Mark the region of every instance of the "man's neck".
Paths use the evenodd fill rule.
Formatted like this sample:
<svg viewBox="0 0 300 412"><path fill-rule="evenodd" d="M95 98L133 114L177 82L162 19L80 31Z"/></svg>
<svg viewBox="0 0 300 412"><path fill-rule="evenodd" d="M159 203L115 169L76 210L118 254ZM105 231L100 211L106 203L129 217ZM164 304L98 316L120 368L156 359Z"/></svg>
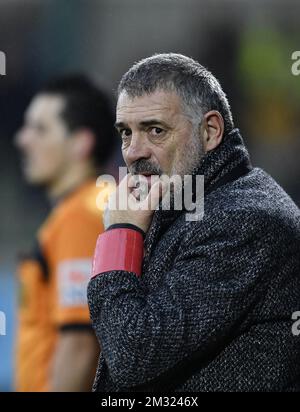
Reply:
<svg viewBox="0 0 300 412"><path fill-rule="evenodd" d="M69 171L52 182L48 185L46 191L49 198L51 202L55 202L66 194L74 190L85 182L92 177L95 173L93 167L89 166L82 169Z"/></svg>

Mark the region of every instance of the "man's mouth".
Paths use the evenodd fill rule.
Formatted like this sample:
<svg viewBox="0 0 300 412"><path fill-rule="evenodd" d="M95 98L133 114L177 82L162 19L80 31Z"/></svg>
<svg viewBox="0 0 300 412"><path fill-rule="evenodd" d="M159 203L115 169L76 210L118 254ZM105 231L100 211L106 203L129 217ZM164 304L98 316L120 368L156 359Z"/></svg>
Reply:
<svg viewBox="0 0 300 412"><path fill-rule="evenodd" d="M144 173L140 173L140 176L143 176L143 178L146 178L148 182L148 184L151 180L152 178L153 180L158 178L159 175L156 173L152 173L146 172Z"/></svg>
<svg viewBox="0 0 300 412"><path fill-rule="evenodd" d="M141 172L136 175L136 176L141 178L137 178L137 185L136 187L141 190L147 190L149 191L151 187L159 176L157 173L143 172Z"/></svg>

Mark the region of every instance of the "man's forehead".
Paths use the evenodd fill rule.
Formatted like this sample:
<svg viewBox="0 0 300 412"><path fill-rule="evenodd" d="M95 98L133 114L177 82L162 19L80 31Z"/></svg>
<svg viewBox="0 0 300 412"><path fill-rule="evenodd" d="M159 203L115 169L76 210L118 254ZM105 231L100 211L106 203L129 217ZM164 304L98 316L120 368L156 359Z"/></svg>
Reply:
<svg viewBox="0 0 300 412"><path fill-rule="evenodd" d="M159 117L164 116L171 117L175 114L177 114L181 111L180 98L175 93L162 91L156 91L150 94L144 94L140 96L134 97L129 96L124 90L120 95L118 99L116 114L117 122L123 122L143 120L147 117Z"/></svg>

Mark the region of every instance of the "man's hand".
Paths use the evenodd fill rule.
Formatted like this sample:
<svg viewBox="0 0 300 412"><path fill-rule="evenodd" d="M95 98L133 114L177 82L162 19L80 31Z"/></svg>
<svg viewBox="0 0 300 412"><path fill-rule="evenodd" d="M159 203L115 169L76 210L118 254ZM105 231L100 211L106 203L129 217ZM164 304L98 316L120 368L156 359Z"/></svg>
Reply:
<svg viewBox="0 0 300 412"><path fill-rule="evenodd" d="M154 211L157 207L160 200L166 192L167 186L157 175L149 176L138 176L127 174L120 183L115 192L111 194L108 204L104 212L104 223L106 229L109 225L124 223L135 225L141 229L146 233L150 226Z"/></svg>

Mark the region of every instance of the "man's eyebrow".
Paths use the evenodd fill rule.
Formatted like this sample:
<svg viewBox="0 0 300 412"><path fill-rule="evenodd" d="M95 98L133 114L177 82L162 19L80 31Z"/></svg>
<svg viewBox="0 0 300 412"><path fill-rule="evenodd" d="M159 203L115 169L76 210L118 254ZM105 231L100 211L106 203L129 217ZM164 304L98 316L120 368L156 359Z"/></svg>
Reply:
<svg viewBox="0 0 300 412"><path fill-rule="evenodd" d="M115 128L117 129L129 127L128 126L126 123L122 122L116 122L114 125Z"/></svg>
<svg viewBox="0 0 300 412"><path fill-rule="evenodd" d="M143 127L142 128L153 125L161 125L167 128L168 127L166 123L161 120L153 118L154 119L145 120L138 123L139 127ZM116 129L129 128L129 126L127 123L120 121L122 122L117 122L113 125Z"/></svg>
<svg viewBox="0 0 300 412"><path fill-rule="evenodd" d="M139 124L140 126L145 127L153 125L161 125L165 127L167 127L166 123L161 120L153 118L154 119L144 120L146 121L141 121Z"/></svg>

